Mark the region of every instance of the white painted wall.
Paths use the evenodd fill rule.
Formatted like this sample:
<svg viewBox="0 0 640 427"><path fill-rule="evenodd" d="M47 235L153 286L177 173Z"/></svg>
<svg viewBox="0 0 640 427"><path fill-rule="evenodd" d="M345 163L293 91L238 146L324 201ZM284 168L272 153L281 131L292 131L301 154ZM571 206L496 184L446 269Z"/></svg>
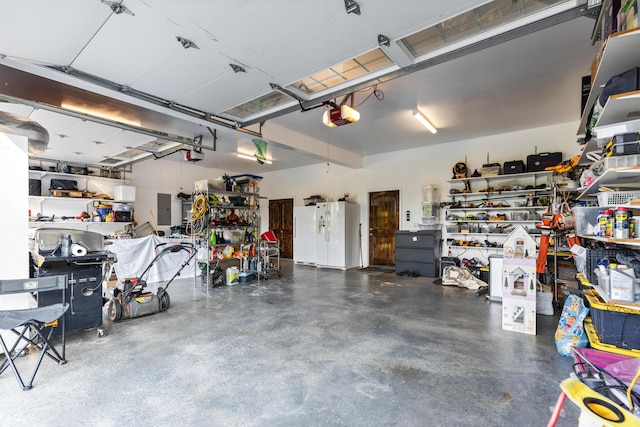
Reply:
<svg viewBox="0 0 640 427"><path fill-rule="evenodd" d="M4 225L4 243L1 251L2 261L0 265L0 279L23 279L29 277L29 270L28 253L29 249L28 238L28 167L27 138L19 136L0 133L0 180L3 184L0 193L3 201L9 205L0 210L0 223ZM5 309L25 308L29 307L30 298L28 294L21 294L17 295L0 296L0 310ZM2 336L8 346L12 346L15 341L15 335L7 331L3 331Z"/></svg>
<svg viewBox="0 0 640 427"><path fill-rule="evenodd" d="M28 212L29 208L28 201L28 165L27 138L15 135L0 133L0 179L3 184L1 188L1 198L11 208L0 209L0 223L5 225L4 232L5 244L2 251L2 262L0 266L0 279L19 279L28 278L29 272L28 253L29 249L28 242Z"/></svg>
<svg viewBox="0 0 640 427"><path fill-rule="evenodd" d="M151 211L157 221L158 216L157 207L157 193L172 194L171 223L173 226L182 224L182 201L176 196L181 192L189 194L195 190L195 182L204 179L214 179L226 174L236 175L226 171L199 166L198 163L193 163L182 160L179 162L160 159L158 160L141 162L133 166L133 172L127 176L131 185L136 187L136 200L134 204L134 215L138 226L148 221L152 223ZM268 215L268 204L263 203L261 207L261 215ZM168 237L170 231L170 226L158 226L159 230L164 231Z"/></svg>
<svg viewBox="0 0 640 427"><path fill-rule="evenodd" d="M442 201L446 200L449 189L446 180L452 179L452 166L457 162L466 160L471 171L487 162L487 152L491 162L502 163L516 159L526 160L526 156L535 152L558 151L563 152L563 159L567 159L579 153L580 149L576 141L577 122L556 125L452 143L365 157L363 169L351 169L332 164L321 164L263 174L260 195L269 199L294 198L294 206L302 206L304 198L318 194L334 201L348 193L351 201L359 204L363 236L362 247L366 266L368 250L368 193L372 191L399 189L401 196L401 229L406 230L414 229L421 220L422 186L430 183L438 188ZM177 195L179 191L190 192L196 180L221 176L225 171L200 167L196 164L184 163L180 171L180 163L169 161L157 160L135 164L131 180L137 188L135 208L138 222L149 220L149 210L156 210L156 193L161 192ZM266 200L261 200L261 231L268 229L268 204ZM173 224L180 224L180 203L176 196L172 209ZM406 210L410 211L410 221L406 220ZM425 142L430 135L425 132Z"/></svg>

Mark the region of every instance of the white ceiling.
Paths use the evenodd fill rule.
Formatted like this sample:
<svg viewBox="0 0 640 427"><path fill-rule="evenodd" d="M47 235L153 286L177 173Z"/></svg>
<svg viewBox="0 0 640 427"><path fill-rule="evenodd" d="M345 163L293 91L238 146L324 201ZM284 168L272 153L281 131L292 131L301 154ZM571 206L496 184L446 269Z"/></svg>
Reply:
<svg viewBox="0 0 640 427"><path fill-rule="evenodd" d="M407 56L396 40L488 1L358 0L362 15L346 14L344 0L309 1L208 0L157 1L127 0L120 2L135 14L116 14L100 0L67 0L63 3L24 0L4 5L0 25L0 94L18 101L0 104L0 110L27 116L43 125L50 133L49 149L42 157L77 163L96 164L123 151L157 139L159 131L192 139L201 134L203 146L214 147L210 129L217 131L216 152L207 150L201 164L237 173L258 173L324 162L329 151L332 161L359 168L363 156L579 120L581 77L589 73L591 61L597 49L589 42L595 20L583 16L431 66ZM79 73L94 76L114 84L218 116L230 108L270 92L270 82L284 87L302 78L378 47L377 35L381 33L391 38L391 46L383 50L402 67L411 66L418 72L398 71L399 76L376 86L385 96L371 96L372 86L355 92L354 103L362 118L359 122L330 130L320 122L324 108L294 111L248 127L268 142L267 157L273 159L271 166L235 158L236 151L254 153L253 135L229 128L230 119L218 124L183 113L77 77ZM153 129L156 134L146 134L67 116L40 107L82 101L85 107L108 107L121 118L126 109L145 129ZM411 117L410 111L418 106L440 130L433 136ZM199 48L184 49L175 38L179 36L193 41ZM30 79L31 74L56 82L51 87ZM229 63L241 65L247 73L234 73ZM577 1L570 1L553 12L576 7ZM46 66L69 67L75 71L68 74ZM347 90L341 87L334 97L338 104ZM184 153L175 153L165 158L180 161ZM133 104L125 108L113 99ZM264 119L258 116L248 118L255 123ZM328 98L322 93L315 104Z"/></svg>

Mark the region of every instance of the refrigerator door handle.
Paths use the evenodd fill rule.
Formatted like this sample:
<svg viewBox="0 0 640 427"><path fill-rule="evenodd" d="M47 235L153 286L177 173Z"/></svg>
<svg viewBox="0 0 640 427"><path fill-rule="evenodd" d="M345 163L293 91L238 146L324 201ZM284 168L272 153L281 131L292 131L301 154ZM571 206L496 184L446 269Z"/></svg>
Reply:
<svg viewBox="0 0 640 427"><path fill-rule="evenodd" d="M294 215L293 222L294 220L293 227L294 227L293 232L293 236L295 239L296 235L297 228L296 225L296 218Z"/></svg>
<svg viewBox="0 0 640 427"><path fill-rule="evenodd" d="M330 240L331 228L331 218L330 213L328 210L326 213L326 224L325 241L329 242L328 241Z"/></svg>

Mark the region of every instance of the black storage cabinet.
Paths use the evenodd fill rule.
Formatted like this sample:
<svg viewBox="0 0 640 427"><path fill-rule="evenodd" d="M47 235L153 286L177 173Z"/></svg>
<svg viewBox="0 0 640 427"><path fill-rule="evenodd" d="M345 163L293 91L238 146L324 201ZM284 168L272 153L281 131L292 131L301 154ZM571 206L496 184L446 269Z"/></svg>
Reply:
<svg viewBox="0 0 640 427"><path fill-rule="evenodd" d="M438 277L438 260L441 250L441 230L400 231L400 230L395 232L395 269L396 273L414 272L422 276L433 277Z"/></svg>
<svg viewBox="0 0 640 427"><path fill-rule="evenodd" d="M103 264L106 260L106 255L94 255L65 257L57 256L45 257L45 261L40 268L36 270L36 276L40 277L65 274L68 279L68 287L66 293L66 300L71 305L65 315L67 332L102 327L102 292ZM42 306L61 302L61 291L50 291L38 296L38 306ZM85 289L93 290L90 296L82 293Z"/></svg>

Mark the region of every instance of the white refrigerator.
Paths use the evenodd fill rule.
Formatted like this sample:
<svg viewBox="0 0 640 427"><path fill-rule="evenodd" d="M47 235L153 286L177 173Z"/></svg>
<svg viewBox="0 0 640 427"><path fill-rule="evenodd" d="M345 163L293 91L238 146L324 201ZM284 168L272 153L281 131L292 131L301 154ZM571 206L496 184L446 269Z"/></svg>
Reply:
<svg viewBox="0 0 640 427"><path fill-rule="evenodd" d="M315 265L316 261L316 224L315 220L316 206L301 206L299 207L294 207L293 214L294 214L293 221L293 259L295 263L300 264Z"/></svg>
<svg viewBox="0 0 640 427"><path fill-rule="evenodd" d="M327 202L317 204L315 215L315 242L316 246L315 263L317 267L324 267L346 269L360 266L360 237L359 206L348 202Z"/></svg>

